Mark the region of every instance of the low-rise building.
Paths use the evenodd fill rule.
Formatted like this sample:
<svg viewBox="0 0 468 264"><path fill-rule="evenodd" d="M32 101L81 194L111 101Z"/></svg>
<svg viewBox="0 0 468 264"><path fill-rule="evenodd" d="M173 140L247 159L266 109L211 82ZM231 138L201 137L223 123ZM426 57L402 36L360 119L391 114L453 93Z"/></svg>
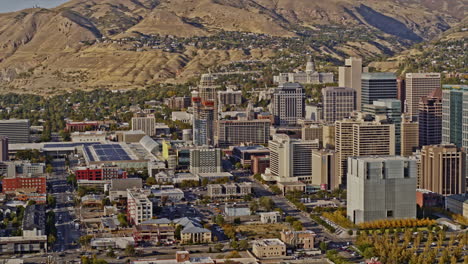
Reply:
<svg viewBox="0 0 468 264"><path fill-rule="evenodd" d="M125 199L127 199L127 189L131 189L135 188L138 189L142 188L143 184L141 178L129 178L125 179L112 179L111 182L109 190L109 197L111 201L115 201Z"/></svg>
<svg viewBox="0 0 468 264"><path fill-rule="evenodd" d="M166 222L172 223L166 219L162 219L163 221L156 221L161 219L150 219L138 225L133 228L133 237L136 244L145 243L157 244L162 243L172 243L175 239L175 230L174 226L170 224L166 224Z"/></svg>
<svg viewBox="0 0 468 264"><path fill-rule="evenodd" d="M71 133L70 137L72 142L105 142L107 139L107 133L104 131L92 131L80 132L76 131L76 132Z"/></svg>
<svg viewBox="0 0 468 264"><path fill-rule="evenodd" d="M47 235L35 236L26 236L0 237L0 255L13 254L37 253L41 252L45 252L47 247Z"/></svg>
<svg viewBox="0 0 468 264"><path fill-rule="evenodd" d="M445 203L446 209L453 213L457 214L462 215L465 217L468 217L468 194L464 193L466 194L457 194L445 197Z"/></svg>
<svg viewBox="0 0 468 264"><path fill-rule="evenodd" d="M236 217L252 215L249 207L242 207L234 205L235 206L225 206L225 212L226 216L231 217Z"/></svg>
<svg viewBox="0 0 468 264"><path fill-rule="evenodd" d="M268 156L254 156L253 158L252 156L251 172L254 174L260 174L265 173L265 170L270 167L270 157Z"/></svg>
<svg viewBox="0 0 468 264"><path fill-rule="evenodd" d="M204 228L198 219L184 217L184 218L175 219L173 222L176 226L179 225L183 226L183 229L181 231L181 243L208 243L212 242L212 233L209 229Z"/></svg>
<svg viewBox="0 0 468 264"><path fill-rule="evenodd" d="M316 236L314 232L309 230L295 231L287 231L283 230L282 232L281 230L281 240L289 247L290 247L298 249L313 249L314 247L315 236Z"/></svg>
<svg viewBox="0 0 468 264"><path fill-rule="evenodd" d="M279 212L275 211L273 212L266 212L260 213L260 222L263 223L276 223L280 222L281 218L281 216Z"/></svg>
<svg viewBox="0 0 468 264"><path fill-rule="evenodd" d="M207 192L209 197L214 198L227 198L242 197L251 194L252 190L252 188L251 183L230 183L226 184L209 184L207 187Z"/></svg>
<svg viewBox="0 0 468 264"><path fill-rule="evenodd" d="M253 254L259 258L276 258L285 257L286 255L286 244L281 241L282 240L276 239L263 239L261 240L257 240L252 243L252 250Z"/></svg>
<svg viewBox="0 0 468 264"><path fill-rule="evenodd" d="M428 190L422 189L417 189L416 192L416 202L421 208L424 207L442 207L444 204L444 197L441 195L437 193Z"/></svg>
<svg viewBox="0 0 468 264"><path fill-rule="evenodd" d="M181 201L184 197L184 193L181 189L177 188L173 188L175 187L171 185L155 185L151 187L151 194L156 198L162 200L160 201L165 200L173 202L177 202Z"/></svg>

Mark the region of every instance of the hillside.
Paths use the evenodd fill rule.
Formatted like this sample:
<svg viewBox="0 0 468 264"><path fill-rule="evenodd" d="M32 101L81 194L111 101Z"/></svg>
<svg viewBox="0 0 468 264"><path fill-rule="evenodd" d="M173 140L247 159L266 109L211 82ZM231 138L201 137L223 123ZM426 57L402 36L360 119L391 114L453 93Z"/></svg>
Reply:
<svg viewBox="0 0 468 264"><path fill-rule="evenodd" d="M393 55L418 42L432 40L445 31L457 25L466 15L467 0L404 0L333 0L321 1L299 0L91 0L85 1L74 0L53 9L28 9L12 13L0 14L0 92L42 92L55 93L63 90L78 89L143 87L161 82L183 82L209 68L234 61L251 60L265 61L274 57L279 50L289 50L298 55L313 54L319 59L338 62L345 56L354 55L371 58L385 54ZM231 34L226 40L224 32L249 32L255 35Z"/></svg>

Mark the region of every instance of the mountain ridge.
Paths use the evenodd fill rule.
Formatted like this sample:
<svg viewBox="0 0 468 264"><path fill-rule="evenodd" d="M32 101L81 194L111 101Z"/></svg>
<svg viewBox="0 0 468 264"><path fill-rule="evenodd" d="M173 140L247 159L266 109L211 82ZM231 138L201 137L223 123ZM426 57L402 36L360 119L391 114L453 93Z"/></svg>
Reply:
<svg viewBox="0 0 468 264"><path fill-rule="evenodd" d="M1 92L12 90L21 92L34 91L43 88L52 88L51 92L72 89L93 89L101 86L104 79L110 87L141 87L162 82L183 82L211 67L240 59L269 60L276 52L274 47L247 47L254 55L245 55L245 51L229 48L221 50L190 47L190 38L216 36L221 32L241 32L270 35L277 38L324 39L335 30L353 30L363 38L341 42L339 34L327 41L328 45L303 51L321 53L339 60L346 56L377 56L396 53L415 43L433 39L460 22L466 14L467 1L443 0L434 2L429 0L416 1L382 0L336 0L324 1L294 0L96 0L85 1L73 0L53 9L27 9L16 12L0 14L0 80ZM182 50L170 46L156 49L131 43L128 39L147 37L152 35L168 36L189 39ZM135 69L128 68L124 63L132 64ZM140 60L147 60L148 65L140 64ZM129 69L120 72L119 68ZM138 68L141 73L134 73Z"/></svg>

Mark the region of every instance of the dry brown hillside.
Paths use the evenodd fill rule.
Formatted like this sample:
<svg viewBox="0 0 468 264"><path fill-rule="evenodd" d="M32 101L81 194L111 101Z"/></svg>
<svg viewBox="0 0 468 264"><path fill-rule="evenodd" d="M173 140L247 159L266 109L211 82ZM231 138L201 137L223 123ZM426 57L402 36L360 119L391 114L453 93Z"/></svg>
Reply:
<svg viewBox="0 0 468 264"><path fill-rule="evenodd" d="M466 15L467 0L328 0L324 1L310 0L86 0L74 0L53 9L28 9L12 13L0 14L0 92L14 91L21 92L57 91L72 89L91 89L104 86L111 87L143 87L149 84L183 81L215 65L232 61L250 59L266 60L274 54L274 49L251 48L249 55L239 49L218 50L189 47L180 52L147 48L136 51L132 50L132 44L120 45L123 38L152 35L172 35L182 37L209 36L221 31L241 31L283 37L299 36L305 28L314 29L321 25L331 25L352 27L361 25L383 36L392 36L408 44L432 39L461 21ZM395 48L394 44L382 38L367 42L350 42L335 48L323 47L318 52L324 52L336 58L346 55L372 56Z"/></svg>

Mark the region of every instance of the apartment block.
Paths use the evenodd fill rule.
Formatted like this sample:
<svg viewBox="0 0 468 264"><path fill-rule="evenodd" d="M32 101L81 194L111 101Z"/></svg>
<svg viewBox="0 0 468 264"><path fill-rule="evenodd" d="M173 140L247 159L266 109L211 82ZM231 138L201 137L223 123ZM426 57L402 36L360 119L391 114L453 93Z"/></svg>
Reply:
<svg viewBox="0 0 468 264"><path fill-rule="evenodd" d="M190 172L194 174L203 173L218 173L222 171L222 166L221 162L222 156L222 151L218 148L199 148L195 149L190 149Z"/></svg>
<svg viewBox="0 0 468 264"><path fill-rule="evenodd" d="M251 144L249 145L267 144L270 137L270 120L259 120L222 120L218 121L217 145L221 148L226 148L230 146L238 146L244 144L246 145Z"/></svg>
<svg viewBox="0 0 468 264"><path fill-rule="evenodd" d="M155 117L150 115L151 116L146 116L142 117L140 116L136 116L132 117L131 122L131 129L132 131L136 131L140 130L150 137L155 136Z"/></svg>
<svg viewBox="0 0 468 264"><path fill-rule="evenodd" d="M147 220L153 218L153 206L152 202L147 198L151 194L151 190L139 189L127 189L127 218L129 222L133 224L138 225Z"/></svg>
<svg viewBox="0 0 468 264"><path fill-rule="evenodd" d="M404 117L406 118L403 118L403 122L401 124L401 155L405 157L408 157L412 155L419 147L419 131L420 133L419 127L419 123L417 122L412 121L408 118Z"/></svg>
<svg viewBox="0 0 468 264"><path fill-rule="evenodd" d="M207 185L207 193L209 197L214 198L228 198L243 197L252 193L252 187L250 183L229 183L227 184L211 184Z"/></svg>
<svg viewBox="0 0 468 264"><path fill-rule="evenodd" d="M312 179L312 169L311 162L313 150L319 149L319 140L313 140L305 141L291 138L284 134L277 134L269 141L270 157L270 172L274 180L280 182L302 181L305 182L310 183Z"/></svg>

